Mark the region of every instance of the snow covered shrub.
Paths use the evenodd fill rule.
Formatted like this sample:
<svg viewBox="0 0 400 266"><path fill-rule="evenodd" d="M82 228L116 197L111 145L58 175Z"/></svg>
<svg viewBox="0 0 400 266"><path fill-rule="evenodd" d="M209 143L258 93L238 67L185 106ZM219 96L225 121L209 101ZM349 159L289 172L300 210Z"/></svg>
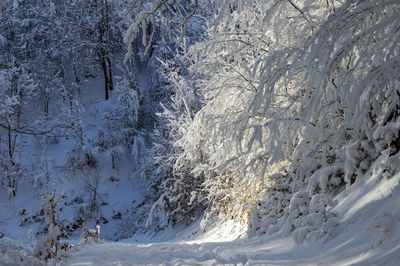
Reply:
<svg viewBox="0 0 400 266"><path fill-rule="evenodd" d="M0 239L0 265L25 265L40 266L45 264L33 256L31 249L30 244L23 241L18 241L5 237Z"/></svg>
<svg viewBox="0 0 400 266"><path fill-rule="evenodd" d="M84 227L83 231L80 237L80 242L84 244L91 243L98 243L100 240L100 225L98 225L97 224L96 229L89 229L86 227Z"/></svg>
<svg viewBox="0 0 400 266"><path fill-rule="evenodd" d="M73 171L75 173L76 170L87 170L92 168L96 168L97 164L96 153L97 155L97 149L90 144L89 143L85 143L81 146L78 142L73 150L66 150L66 168Z"/></svg>
<svg viewBox="0 0 400 266"><path fill-rule="evenodd" d="M231 173L227 175L225 174L216 174L214 179L205 181L205 188L207 193L209 204L207 212L203 218L202 226L206 226L209 219L211 222L214 216L224 219L233 219L238 221L242 224L248 225L250 231L256 231L260 230L259 225L254 224L260 222L261 216L253 211L257 208L265 208L265 215L267 211L267 205L264 205L265 200L272 198L278 200L274 196L278 190L287 191L287 184L285 184L288 167L290 165L288 161L282 161L270 165L263 171L266 177L263 181L257 180L251 183L244 182L240 179L240 175ZM225 173L229 173L226 169ZM249 232L250 236L253 233ZM272 218L273 214L269 217ZM262 217L264 220L266 217Z"/></svg>
<svg viewBox="0 0 400 266"><path fill-rule="evenodd" d="M251 216L248 225L248 235L252 236L258 234L264 234L266 233L271 234L281 230L281 226L276 224L288 213L284 210L288 207L291 196L287 173L278 173L268 176L271 181L262 192L262 197L253 206L249 206L251 211Z"/></svg>
<svg viewBox="0 0 400 266"><path fill-rule="evenodd" d="M165 192L156 201L153 205L150 211L149 218L147 222L147 227L155 226L158 228L162 229L171 225L186 224L190 224L203 214L205 207L204 197L201 193L201 182L196 182L189 176L180 175L174 174L173 177L167 178L161 185L161 189Z"/></svg>
<svg viewBox="0 0 400 266"><path fill-rule="evenodd" d="M378 128L374 131L373 136L375 143L374 143L377 150L385 159L383 164L381 166L384 171L383 176L387 178L391 177L398 171L400 163L399 153L400 149L400 120L397 114L397 117L390 120L390 122L386 122L384 126Z"/></svg>
<svg viewBox="0 0 400 266"><path fill-rule="evenodd" d="M139 88L133 87L132 88L130 82L124 78L117 83L111 97L102 111L104 113L101 122L101 127L99 130L99 136L98 143L100 150L106 151L112 159L113 163L113 167L115 167L115 159L120 153L127 152L137 153L132 149L137 149L141 147L140 134L138 127L139 105L139 100L137 90Z"/></svg>
<svg viewBox="0 0 400 266"><path fill-rule="evenodd" d="M352 184L356 181L358 176L362 176L370 166L372 160L369 156L368 152L373 147L365 141L361 142L359 140L346 146L346 151L345 167L344 165L345 172L345 180L348 185Z"/></svg>
<svg viewBox="0 0 400 266"><path fill-rule="evenodd" d="M146 196L143 200L137 201L132 203L126 211L116 213L112 219L119 220L118 225L118 230L114 233L113 239L117 240L126 239L131 237L135 234L145 234L148 228L145 227L150 211L155 196L150 194Z"/></svg>
<svg viewBox="0 0 400 266"><path fill-rule="evenodd" d="M6 190L9 197L11 198L16 196L17 194L18 188L18 184L24 175L25 169L21 167L20 163L16 162L11 163L7 160L3 159L8 157L4 151L0 153L2 157L0 160L0 170L1 168L2 172L0 175L0 185Z"/></svg>
<svg viewBox="0 0 400 266"><path fill-rule="evenodd" d="M65 165L66 169L72 171L73 175L78 171L93 169L97 167L97 147L89 141L84 132L85 125L82 119L83 106L79 102L74 100L69 104L63 106L63 115L59 117L57 121L59 134L65 136L67 140L71 139L74 143L74 148L65 151L66 162Z"/></svg>
<svg viewBox="0 0 400 266"><path fill-rule="evenodd" d="M323 236L338 224L338 220L334 214L325 209L332 204L329 196L325 194L315 194L310 198L308 191L299 191L294 194L290 200L288 211L289 214L283 230L288 234L292 232L296 242L300 243L305 240L312 242L319 239Z"/></svg>
<svg viewBox="0 0 400 266"><path fill-rule="evenodd" d="M332 165L323 167L315 171L310 177L306 178L306 183L308 183L307 190L311 196L318 193L328 193L337 194L344 185L343 175L343 163L337 163Z"/></svg>
<svg viewBox="0 0 400 266"><path fill-rule="evenodd" d="M56 220L56 208L59 201L64 197L65 189L58 200L55 199L56 191L56 186L54 183L54 188L51 194L46 193L44 201L43 200L44 205L43 205L45 221L48 226L48 235L38 241L36 246L34 250L34 256L46 262L50 260L57 262L59 262L62 258L66 256L66 252L71 246L66 242L60 242L60 238L65 237L63 230L63 228Z"/></svg>
<svg viewBox="0 0 400 266"><path fill-rule="evenodd" d="M155 193L155 201L150 211L147 226L154 225L161 228L184 223L188 224L192 222L202 214L205 208L205 199L203 191L203 179L191 173L192 168L190 162L181 155L181 151L180 144L176 142L180 139L185 128L191 121L191 107L186 103L183 95L176 94L173 99L172 112L164 106L164 113L160 120L165 119L155 132L153 137L155 142L152 152L154 157L153 168L150 175L152 187ZM180 115L181 107L186 110Z"/></svg>
<svg viewBox="0 0 400 266"><path fill-rule="evenodd" d="M184 223L190 223L200 216L205 208L204 194L202 190L202 177L196 176L191 173L194 164L182 155L181 140L199 107L199 100L196 95L195 91L194 84L178 73L179 69L171 68L165 77L170 81L169 85L165 85L166 89L172 89L176 92L171 96L170 102L166 106L162 104L163 112L159 114L159 118L153 136L154 145L152 149L152 153L154 158L151 180L156 196L155 202L150 212L148 225L159 223L162 227ZM201 155L197 153L198 162L201 163ZM178 54L176 58L181 58Z"/></svg>
<svg viewBox="0 0 400 266"><path fill-rule="evenodd" d="M332 205L331 196L322 193L320 194L310 191L305 190L294 193L291 192L290 183L286 176L276 176L281 183L274 184L268 187L264 200L259 202L257 208L253 208L252 218L249 224L249 228L248 232L250 236L263 233L272 234L281 231L288 235L292 233L296 242L300 243L305 240L312 242L319 239L327 233L332 231L334 227L338 224L338 220L335 214L328 210Z"/></svg>

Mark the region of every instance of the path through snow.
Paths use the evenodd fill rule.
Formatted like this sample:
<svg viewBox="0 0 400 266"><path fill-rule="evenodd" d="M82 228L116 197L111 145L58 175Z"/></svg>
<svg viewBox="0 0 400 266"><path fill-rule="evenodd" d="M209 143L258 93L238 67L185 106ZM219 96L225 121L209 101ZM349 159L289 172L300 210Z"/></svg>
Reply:
<svg viewBox="0 0 400 266"><path fill-rule="evenodd" d="M374 250L362 243L362 239L350 239L346 242L340 243L336 242L332 245L325 245L321 242L310 245L306 244L296 245L292 239L284 238L266 242L261 239L247 239L230 242L211 242L205 243L173 242L149 244L107 243L100 244L79 250L73 253L67 264L76 266L81 265L398 265L400 257L399 248L388 253L375 254Z"/></svg>

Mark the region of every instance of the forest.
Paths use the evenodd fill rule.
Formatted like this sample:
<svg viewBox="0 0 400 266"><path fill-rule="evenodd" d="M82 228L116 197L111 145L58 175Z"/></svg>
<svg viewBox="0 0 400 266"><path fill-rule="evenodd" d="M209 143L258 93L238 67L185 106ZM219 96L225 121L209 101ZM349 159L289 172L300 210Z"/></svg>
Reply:
<svg viewBox="0 0 400 266"><path fill-rule="evenodd" d="M395 0L43 0L0 0L0 265L40 265L48 263L69 265L116 265L189 265L193 264L292 265L398 265L400 257L400 2Z"/></svg>

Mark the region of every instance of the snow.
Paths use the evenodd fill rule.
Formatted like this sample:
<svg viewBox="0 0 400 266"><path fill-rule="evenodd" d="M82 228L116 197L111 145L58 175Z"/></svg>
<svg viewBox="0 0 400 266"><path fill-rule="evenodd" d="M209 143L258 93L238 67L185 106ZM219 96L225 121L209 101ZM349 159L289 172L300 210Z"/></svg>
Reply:
<svg viewBox="0 0 400 266"><path fill-rule="evenodd" d="M130 239L123 242L104 242L98 245L82 246L75 247L65 265L223 265L355 265L397 265L400 261L400 188L400 172L389 179L381 179L380 173L372 173L357 184L339 194L333 201L340 202L330 211L338 214L339 224L334 232L313 243L296 244L292 236L285 237L282 232L271 236L246 237L245 226L231 221L220 222L206 232L199 233L197 225L182 231L171 229L170 233L173 240L161 242L145 243L133 243L139 239Z"/></svg>
<svg viewBox="0 0 400 266"><path fill-rule="evenodd" d="M73 265L394 265L400 264L400 120L399 45L400 5L395 1L305 1L196 1L195 9L189 1L184 1L178 10L172 7L181 0L159 0L103 2L108 12L86 12L79 2L51 1L49 10L46 4L26 5L10 0L3 7L0 67L0 245L0 265L40 265L46 263ZM107 33L116 32L115 37L100 35L102 42L80 30L84 24L96 32L98 20L107 22ZM97 76L91 62L100 60L110 69ZM122 65L122 31L125 31L128 65ZM114 89L105 95L104 86L108 75L113 77ZM106 57L93 54L100 45L106 50ZM124 8L130 18L117 25ZM54 136L43 135L51 126ZM137 47L140 34L145 47Z"/></svg>

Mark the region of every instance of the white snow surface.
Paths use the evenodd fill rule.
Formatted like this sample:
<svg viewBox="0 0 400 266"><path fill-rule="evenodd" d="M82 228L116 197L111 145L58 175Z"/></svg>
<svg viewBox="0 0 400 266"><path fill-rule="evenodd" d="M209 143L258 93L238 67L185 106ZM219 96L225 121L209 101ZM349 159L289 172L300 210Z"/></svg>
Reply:
<svg viewBox="0 0 400 266"><path fill-rule="evenodd" d="M400 172L389 179L382 179L379 171L371 171L363 179L335 197L336 205L331 211L337 213L340 223L335 232L313 243L304 243L297 245L291 236L285 236L280 233L270 236L263 236L248 238L245 233L245 226L237 224L232 221L219 222L205 232L201 233L196 225L184 230L175 229L159 234L153 239L153 243L146 243L146 237L129 239L123 242L103 242L99 244L87 246L75 246L68 259L64 261L65 265L214 265L400 265ZM171 241L157 242L169 237L173 237ZM379 168L379 159L374 169ZM134 243L139 240L143 243Z"/></svg>

